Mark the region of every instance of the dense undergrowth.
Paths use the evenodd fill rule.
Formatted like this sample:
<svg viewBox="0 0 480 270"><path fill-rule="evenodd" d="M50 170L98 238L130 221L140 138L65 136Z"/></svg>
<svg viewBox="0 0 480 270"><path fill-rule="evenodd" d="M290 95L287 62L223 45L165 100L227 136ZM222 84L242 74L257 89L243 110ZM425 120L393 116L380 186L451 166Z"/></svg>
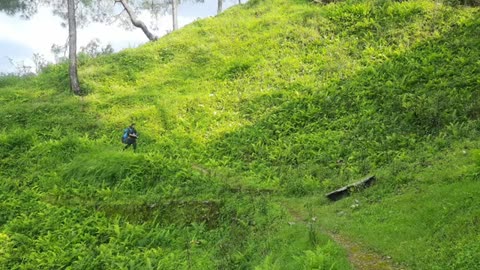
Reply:
<svg viewBox="0 0 480 270"><path fill-rule="evenodd" d="M155 42L108 56L81 60L79 69L82 86L88 95L78 98L68 93L68 77L66 65L52 66L35 78L0 78L0 266L10 269L350 269L343 250L318 233L320 227L338 230L413 269L474 269L480 254L478 223L480 216L476 203L480 158L475 152L480 146L479 134L480 98L480 13L478 8L454 7L429 1L347 1L323 5L301 0L251 1L213 18L198 21ZM380 179L373 189L334 205L320 198L325 192L370 173ZM138 154L122 150L120 139L123 127L135 121L140 134ZM308 224L291 226L286 204L300 208L309 204Z"/></svg>

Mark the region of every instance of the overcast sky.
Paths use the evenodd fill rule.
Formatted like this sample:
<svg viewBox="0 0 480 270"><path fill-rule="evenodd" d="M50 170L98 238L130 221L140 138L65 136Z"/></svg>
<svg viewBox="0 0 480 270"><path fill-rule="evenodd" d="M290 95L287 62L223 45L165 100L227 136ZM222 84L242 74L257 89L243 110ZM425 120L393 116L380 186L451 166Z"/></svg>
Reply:
<svg viewBox="0 0 480 270"><path fill-rule="evenodd" d="M68 35L67 29L61 27L61 19L53 15L50 9L46 7L40 7L38 13L29 20L20 19L19 16L8 16L0 11L0 73L13 72L15 69L10 62L9 57L18 63L24 63L28 65L33 65L31 59L34 53L39 53L45 57L48 61L53 61L54 59L51 49L52 44L62 45L66 43ZM84 28L78 29L77 36L78 41L77 48L84 46L93 39L98 38L103 45L111 44L115 51L130 47L135 47L148 41L146 37L141 30L137 28L132 31L127 31L115 25L108 25L93 23ZM217 0L205 0L205 3L187 3L179 5L178 23L180 27L192 22L197 19L216 15L217 9ZM159 18L158 25L159 29L153 32L159 36L163 35L172 30L172 20L170 14ZM223 5L224 10L238 2L238 0L226 0ZM145 14L142 18L148 26L149 15Z"/></svg>

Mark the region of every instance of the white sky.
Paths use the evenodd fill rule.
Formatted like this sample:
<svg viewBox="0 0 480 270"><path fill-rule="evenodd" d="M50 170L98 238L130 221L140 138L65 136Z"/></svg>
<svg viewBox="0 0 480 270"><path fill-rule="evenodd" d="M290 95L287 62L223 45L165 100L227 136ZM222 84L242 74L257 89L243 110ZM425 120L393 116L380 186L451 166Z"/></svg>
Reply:
<svg viewBox="0 0 480 270"><path fill-rule="evenodd" d="M0 12L0 73L5 72L13 72L15 69L7 59L12 58L15 62L33 66L31 59L34 53L40 53L48 60L53 62L54 58L50 48L54 44L62 45L66 43L68 35L67 29L61 26L61 19L53 15L50 9L46 7L40 7L37 14L29 20L20 19L19 16L9 16ZM128 31L115 25L108 25L96 23L92 23L85 27L77 30L77 37L78 41L77 48L84 46L93 39L98 38L104 46L110 43L115 51L130 47L135 47L148 41L148 40L141 30L137 28L132 31ZM196 19L215 15L217 11L217 0L205 0L205 3L187 3L179 5L178 23L180 28ZM172 20L170 15L166 15L159 18L158 26L159 30L153 31L156 35L161 36L172 29ZM238 0L227 0L222 4L225 9L239 2ZM150 15L143 13L140 17L150 27Z"/></svg>

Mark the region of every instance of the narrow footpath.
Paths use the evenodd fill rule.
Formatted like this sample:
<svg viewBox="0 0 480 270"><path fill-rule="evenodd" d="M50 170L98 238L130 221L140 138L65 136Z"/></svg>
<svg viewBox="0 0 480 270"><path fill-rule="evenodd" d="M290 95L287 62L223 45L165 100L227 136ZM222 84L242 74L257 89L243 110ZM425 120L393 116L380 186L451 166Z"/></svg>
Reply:
<svg viewBox="0 0 480 270"><path fill-rule="evenodd" d="M341 234L330 232L322 228L321 232L327 235L347 252L349 260L354 269L359 270L407 270L407 268L398 266L393 263L390 257L383 256L373 251L369 250L360 244L352 241ZM302 215L302 212L292 208L284 205L290 214L295 220L295 222L302 224L306 224L305 220L308 219Z"/></svg>

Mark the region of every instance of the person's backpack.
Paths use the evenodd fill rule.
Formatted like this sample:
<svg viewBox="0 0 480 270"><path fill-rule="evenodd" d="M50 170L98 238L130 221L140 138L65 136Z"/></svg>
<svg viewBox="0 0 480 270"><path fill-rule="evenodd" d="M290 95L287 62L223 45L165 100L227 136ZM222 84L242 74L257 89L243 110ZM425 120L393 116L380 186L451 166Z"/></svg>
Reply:
<svg viewBox="0 0 480 270"><path fill-rule="evenodd" d="M129 134L130 128L126 128L124 131L123 135L122 136L122 143L126 144L127 143L127 139Z"/></svg>

